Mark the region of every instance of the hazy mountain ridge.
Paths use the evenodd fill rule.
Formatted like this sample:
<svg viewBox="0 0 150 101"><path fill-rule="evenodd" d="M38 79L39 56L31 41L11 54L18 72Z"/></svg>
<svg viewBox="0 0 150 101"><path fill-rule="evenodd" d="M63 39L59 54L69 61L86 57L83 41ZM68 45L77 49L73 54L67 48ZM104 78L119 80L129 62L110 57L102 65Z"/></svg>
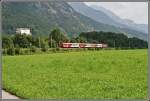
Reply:
<svg viewBox="0 0 150 101"><path fill-rule="evenodd" d="M90 6L95 9L103 12L113 19L115 23L116 22L119 23L118 26L119 27L129 28L130 29L145 32L143 33L148 34L148 24L137 24L133 21L128 19L123 19L117 16L117 15L110 11L102 7L98 6Z"/></svg>
<svg viewBox="0 0 150 101"><path fill-rule="evenodd" d="M123 24L124 27L133 29L134 30L141 31L145 33L146 34L148 34L148 24L137 24L133 21L128 19L122 19L114 14L114 13L107 10L103 10L106 8L102 9L105 13L109 15L112 19L119 23ZM100 8L104 8L102 7L99 8L100 7L98 7L99 9L100 11ZM94 8L94 7L93 6L93 8Z"/></svg>
<svg viewBox="0 0 150 101"><path fill-rule="evenodd" d="M130 37L137 37L145 40L149 40L147 39L148 29L148 25L142 24L144 25L134 23L133 21L129 21L128 19L122 19L116 15L112 12L102 7L98 6L92 6L92 7L87 5L82 2L70 2L69 4L78 12L93 19L93 20L106 24L112 25L116 27L121 30L121 31L125 33Z"/></svg>

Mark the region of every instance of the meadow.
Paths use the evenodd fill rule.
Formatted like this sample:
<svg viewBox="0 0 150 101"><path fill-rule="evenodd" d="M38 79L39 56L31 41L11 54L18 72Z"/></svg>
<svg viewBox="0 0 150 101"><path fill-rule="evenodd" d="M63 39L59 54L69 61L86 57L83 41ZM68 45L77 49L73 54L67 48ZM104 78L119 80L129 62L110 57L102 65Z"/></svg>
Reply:
<svg viewBox="0 0 150 101"><path fill-rule="evenodd" d="M146 49L137 50L111 50L89 51L61 53L41 54L32 55L10 56L3 56L2 60L3 64L3 69L2 67L3 72L2 77L3 85L3 89L12 93L22 98L29 99L147 99L148 85L147 86L148 79L147 81L148 69L148 54Z"/></svg>

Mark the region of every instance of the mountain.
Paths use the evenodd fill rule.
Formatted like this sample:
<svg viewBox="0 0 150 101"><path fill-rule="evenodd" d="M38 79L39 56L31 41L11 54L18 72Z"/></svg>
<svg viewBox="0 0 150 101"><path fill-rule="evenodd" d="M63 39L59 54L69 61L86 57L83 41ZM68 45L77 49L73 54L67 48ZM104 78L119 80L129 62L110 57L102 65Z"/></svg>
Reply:
<svg viewBox="0 0 150 101"><path fill-rule="evenodd" d="M2 4L3 10L2 8L3 16L2 14L3 24L3 29L4 33L10 34L15 33L16 28L21 27L30 27L34 33L32 34L45 34L45 35L49 34L51 29L57 26L58 27L62 29L65 32L71 35L74 34L79 34L80 32L87 31L99 30L117 32L121 32L121 31L113 26L108 25L100 23L97 22L77 12L72 9L72 7L65 2L58 2L60 3L54 2L29 2L31 3L26 2L22 3L23 2L5 2Z"/></svg>
<svg viewBox="0 0 150 101"><path fill-rule="evenodd" d="M144 24L137 24L132 21L128 19L122 19L116 15L112 12L100 6L96 6L96 5L89 6L85 4L82 2L70 2L69 4L78 12L95 20L99 22L111 25L113 25L120 28L129 28L127 29L138 31L143 32L143 34L147 34L148 32L148 25Z"/></svg>
<svg viewBox="0 0 150 101"><path fill-rule="evenodd" d="M126 33L128 32L124 29L118 28L112 25L107 24L96 21L91 18L80 13L73 9L68 3L64 2L29 2L31 3L25 2L3 2L2 5L2 14L3 24L2 22L3 32L5 34L14 34L16 30L16 28L21 27L27 27L31 28L32 32L32 34L36 36L39 35L47 36L54 27L59 27L63 32L68 34L70 36L78 35L79 33L84 32L95 31L99 31L114 32L121 33L121 32L131 36L132 37L137 37L141 39L147 40L147 36L145 35L141 36L143 37L138 37L142 34L141 33L137 33L136 35L133 33ZM135 32L133 31L128 31L131 32Z"/></svg>
<svg viewBox="0 0 150 101"><path fill-rule="evenodd" d="M124 27L131 28L135 30L143 31L143 32L148 34L148 24L137 24L132 21L128 19L122 19L116 15L112 12L108 10L103 7L94 5L95 6L90 6L96 10L98 10L102 11L109 16L115 21L124 25Z"/></svg>
<svg viewBox="0 0 150 101"><path fill-rule="evenodd" d="M99 10L92 9L92 8L86 5L82 2L72 2L70 3L69 3L76 11L80 13L93 19L97 21L102 23L111 25L118 26L119 23L116 22L108 16L106 16L108 15L103 12Z"/></svg>

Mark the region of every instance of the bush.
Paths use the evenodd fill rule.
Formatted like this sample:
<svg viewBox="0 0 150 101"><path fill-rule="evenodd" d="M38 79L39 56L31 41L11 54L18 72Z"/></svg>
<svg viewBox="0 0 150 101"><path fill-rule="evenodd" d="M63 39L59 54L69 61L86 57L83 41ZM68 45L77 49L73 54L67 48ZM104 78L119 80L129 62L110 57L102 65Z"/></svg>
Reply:
<svg viewBox="0 0 150 101"><path fill-rule="evenodd" d="M20 49L20 55L24 55L25 53L23 49Z"/></svg>
<svg viewBox="0 0 150 101"><path fill-rule="evenodd" d="M46 44L42 46L41 51L45 52L48 51L49 46Z"/></svg>
<svg viewBox="0 0 150 101"><path fill-rule="evenodd" d="M36 52L36 47L34 46L32 46L30 50L32 52Z"/></svg>
<svg viewBox="0 0 150 101"><path fill-rule="evenodd" d="M42 50L41 51L45 52L49 49L45 47L44 47L40 49Z"/></svg>
<svg viewBox="0 0 150 101"><path fill-rule="evenodd" d="M91 51L96 49L94 48L88 48L88 50L92 50Z"/></svg>
<svg viewBox="0 0 150 101"><path fill-rule="evenodd" d="M2 55L7 55L7 49L3 49L2 53L4 54Z"/></svg>
<svg viewBox="0 0 150 101"><path fill-rule="evenodd" d="M50 51L55 52L56 52L56 48L54 48Z"/></svg>
<svg viewBox="0 0 150 101"><path fill-rule="evenodd" d="M20 48L16 48L15 50L15 54L19 55L20 53Z"/></svg>
<svg viewBox="0 0 150 101"><path fill-rule="evenodd" d="M60 48L58 47L57 46L56 51L60 51Z"/></svg>
<svg viewBox="0 0 150 101"><path fill-rule="evenodd" d="M7 50L7 54L10 55L15 55L15 50L12 46L12 48L8 48Z"/></svg>
<svg viewBox="0 0 150 101"><path fill-rule="evenodd" d="M27 55L31 53L29 49L24 50L24 53Z"/></svg>

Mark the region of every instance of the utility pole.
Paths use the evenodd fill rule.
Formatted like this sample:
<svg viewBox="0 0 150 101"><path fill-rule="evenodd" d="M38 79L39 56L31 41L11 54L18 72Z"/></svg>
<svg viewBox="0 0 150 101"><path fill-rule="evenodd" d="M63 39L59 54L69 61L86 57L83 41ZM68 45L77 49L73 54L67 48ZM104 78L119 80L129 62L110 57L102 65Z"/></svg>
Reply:
<svg viewBox="0 0 150 101"><path fill-rule="evenodd" d="M41 48L40 36L39 39L39 48Z"/></svg>
<svg viewBox="0 0 150 101"><path fill-rule="evenodd" d="M129 41L129 50L130 48L130 39Z"/></svg>
<svg viewBox="0 0 150 101"><path fill-rule="evenodd" d="M52 35L50 35L50 37L51 47L52 49Z"/></svg>
<svg viewBox="0 0 150 101"><path fill-rule="evenodd" d="M114 49L116 46L115 40L114 39Z"/></svg>
<svg viewBox="0 0 150 101"><path fill-rule="evenodd" d="M31 48L32 44L30 42L30 55L32 51L31 52L32 46Z"/></svg>

